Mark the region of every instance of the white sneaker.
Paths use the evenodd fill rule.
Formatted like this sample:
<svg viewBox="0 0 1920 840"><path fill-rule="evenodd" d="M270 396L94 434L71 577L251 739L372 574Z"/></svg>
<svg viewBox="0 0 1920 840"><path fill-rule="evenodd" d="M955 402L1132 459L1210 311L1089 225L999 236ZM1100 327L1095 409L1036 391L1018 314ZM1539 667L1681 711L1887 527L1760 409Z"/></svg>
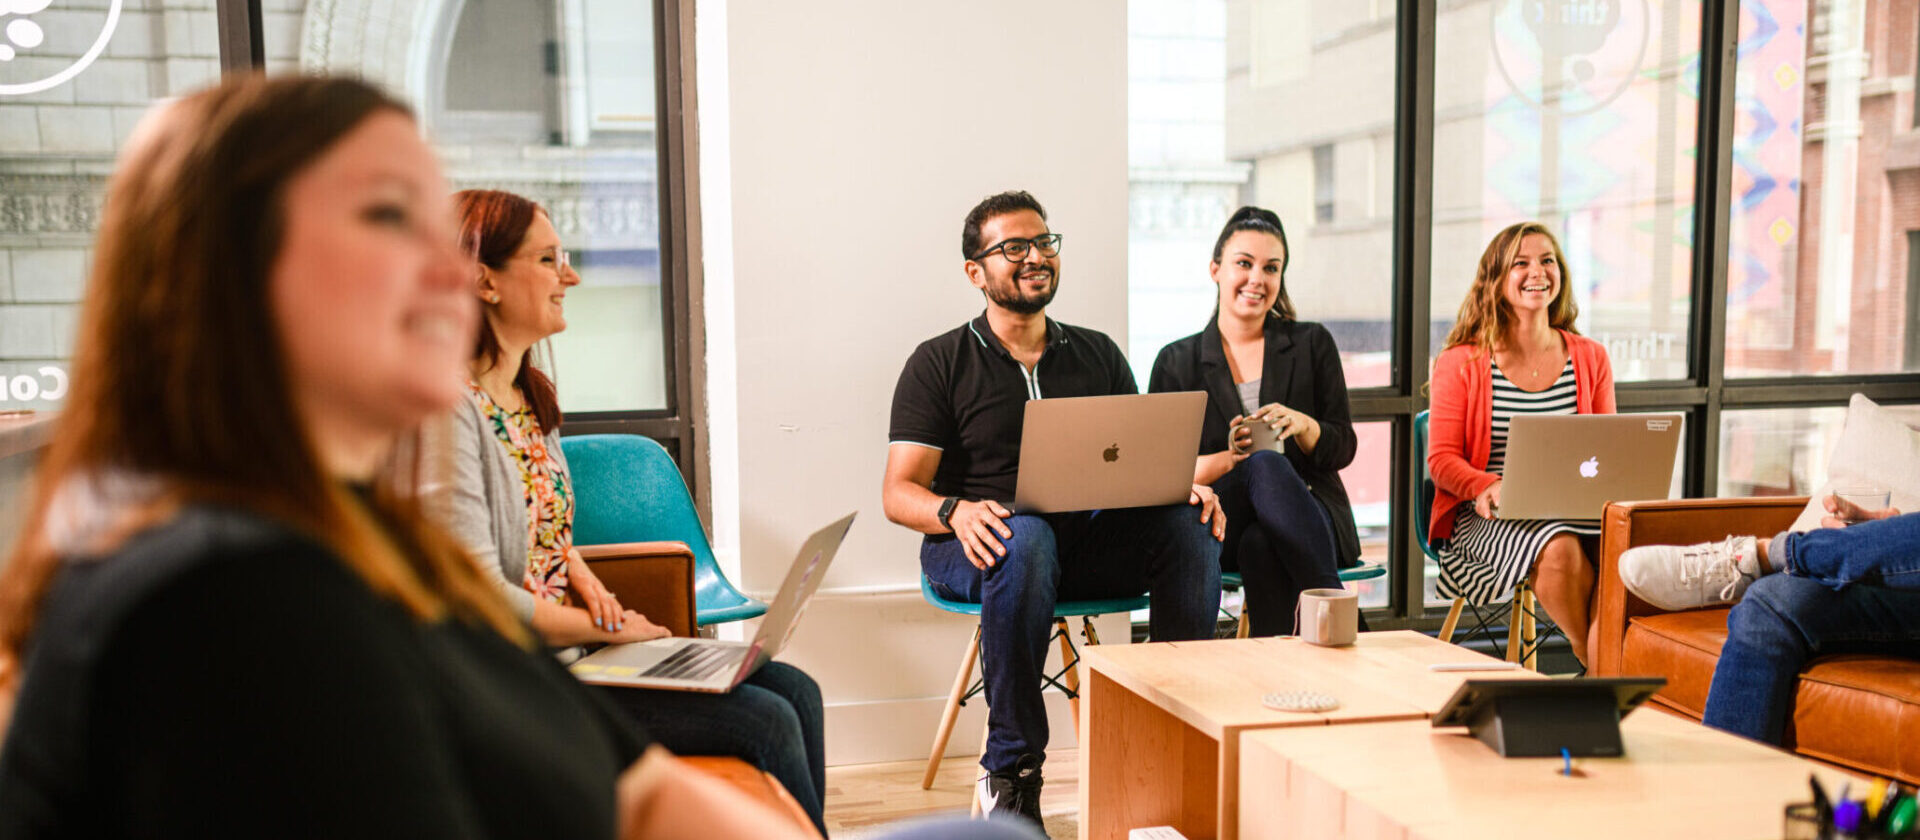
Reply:
<svg viewBox="0 0 1920 840"><path fill-rule="evenodd" d="M1747 586L1761 575L1755 538L1751 536L1730 536L1720 541L1684 546L1646 546L1629 549L1620 556L1617 566L1621 580L1634 595L1663 610L1683 610L1738 601Z"/></svg>

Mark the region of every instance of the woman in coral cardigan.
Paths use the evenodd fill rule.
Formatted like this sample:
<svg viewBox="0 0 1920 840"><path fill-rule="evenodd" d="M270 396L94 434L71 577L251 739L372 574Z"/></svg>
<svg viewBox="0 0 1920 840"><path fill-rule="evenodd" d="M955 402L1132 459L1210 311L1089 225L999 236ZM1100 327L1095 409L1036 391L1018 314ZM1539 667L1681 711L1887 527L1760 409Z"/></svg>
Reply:
<svg viewBox="0 0 1920 840"><path fill-rule="evenodd" d="M1506 600L1522 580L1530 580L1543 607L1567 637L1575 655L1585 664L1595 573L1586 542L1598 538L1598 523L1545 520L1499 520L1491 517L1499 506L1508 426L1514 414L1614 413L1615 397L1609 360L1602 344L1577 334L1574 323L1577 314L1557 241L1540 222L1523 222L1505 228L1492 239L1479 261L1476 277L1432 373L1428 464L1436 489L1429 534L1440 556L1439 594L1479 605Z"/></svg>

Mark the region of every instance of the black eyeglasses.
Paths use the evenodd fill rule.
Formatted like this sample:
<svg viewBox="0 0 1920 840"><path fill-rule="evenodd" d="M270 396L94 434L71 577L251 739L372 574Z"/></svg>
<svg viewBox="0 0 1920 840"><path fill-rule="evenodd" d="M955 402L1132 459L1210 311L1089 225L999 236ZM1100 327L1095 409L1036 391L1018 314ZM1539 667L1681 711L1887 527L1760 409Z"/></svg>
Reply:
<svg viewBox="0 0 1920 840"><path fill-rule="evenodd" d="M1008 239L982 251L969 259L980 261L997 252L1002 253L1008 261L1017 263L1025 260L1030 250L1037 248L1044 257L1053 257L1058 255L1063 235L1056 233L1050 233L1028 239L1022 238Z"/></svg>

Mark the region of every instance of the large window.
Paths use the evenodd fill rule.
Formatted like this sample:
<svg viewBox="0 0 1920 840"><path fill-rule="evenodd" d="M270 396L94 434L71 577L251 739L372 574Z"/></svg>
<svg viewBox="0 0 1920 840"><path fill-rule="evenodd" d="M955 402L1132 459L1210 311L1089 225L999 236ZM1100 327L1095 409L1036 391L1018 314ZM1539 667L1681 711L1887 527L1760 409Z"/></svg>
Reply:
<svg viewBox="0 0 1920 840"><path fill-rule="evenodd" d="M585 282L568 298L569 329L554 339L545 362L556 374L570 432L628 430L662 439L693 478L702 389L689 373L700 333L689 309L697 278L687 257L697 239L684 128L691 116L677 31L688 2L601 0L422 0L400 15L384 0L286 0L264 4L242 0L120 0L113 2L0 6L0 409L57 409L65 392L75 319L106 178L120 145L150 103L206 85L224 69L347 73L378 83L414 106L455 187L503 188L530 196L547 207Z"/></svg>
<svg viewBox="0 0 1920 840"><path fill-rule="evenodd" d="M220 71L216 19L212 4L128 0L114 4L27 4L23 7L48 6L29 13L0 15L0 410L55 410L65 398L77 315L108 173L119 149L146 108L157 99L186 92L216 78Z"/></svg>
<svg viewBox="0 0 1920 840"><path fill-rule="evenodd" d="M1861 0L1742 0L1735 110L1740 132L1736 137L1726 345L1727 375L1747 377L1881 373L1920 370L1920 361L1909 350L1914 296L1912 234L1920 229L1920 167L1912 104L1916 34L1912 4L1876 4Z"/></svg>
<svg viewBox="0 0 1920 840"><path fill-rule="evenodd" d="M1434 121L1434 169L1431 300L1436 348L1453 324L1484 248L1495 232L1517 221L1543 221L1561 242L1583 332L1607 344L1617 380L1677 379L1686 377L1698 75L1686 72L1698 59L1701 4L1698 0L1647 0L1640 2L1482 2L1451 4L1438 15Z"/></svg>
<svg viewBox="0 0 1920 840"><path fill-rule="evenodd" d="M668 409L666 322L660 260L651 4L592 0L465 0L449 4L439 36L419 47L446 60L435 69L428 128L457 187L502 188L528 195L547 208L583 280L567 299L568 329L553 338L548 368L555 373L563 409L571 413Z"/></svg>
<svg viewBox="0 0 1920 840"><path fill-rule="evenodd" d="M1488 239L1513 221L1542 220L1561 238L1584 332L1608 346L1622 411L1681 411L1687 418L1676 486L1689 495L1806 494L1821 478L1850 393L1863 392L1920 422L1920 315L1920 134L1913 79L1920 78L1920 17L1909 4L1848 0L1458 0L1130 0L1129 12L1131 156L1130 351L1142 373L1164 342L1196 331L1214 309L1206 256L1224 216L1240 203L1270 207L1286 221L1293 252L1286 283L1304 319L1326 323L1340 344L1363 446L1346 473L1367 557L1385 562L1392 577L1364 590L1376 627L1433 626L1432 576L1412 535L1412 420L1427 404L1424 386Z"/></svg>

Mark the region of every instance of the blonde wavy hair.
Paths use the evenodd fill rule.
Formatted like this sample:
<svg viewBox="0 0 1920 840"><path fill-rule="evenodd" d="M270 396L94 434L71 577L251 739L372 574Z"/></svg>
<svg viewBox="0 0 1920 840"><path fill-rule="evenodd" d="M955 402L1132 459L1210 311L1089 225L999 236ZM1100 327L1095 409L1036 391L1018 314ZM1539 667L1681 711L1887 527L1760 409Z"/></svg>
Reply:
<svg viewBox="0 0 1920 840"><path fill-rule="evenodd" d="M1474 281L1461 305L1456 323L1446 338L1445 349L1464 344L1490 351L1502 344L1517 324L1517 316L1505 297L1503 286L1507 273L1514 263L1526 235L1538 234L1546 238L1560 267L1560 288L1549 308L1549 322L1552 327L1578 335L1575 323L1579 309L1572 296L1572 280L1560 244L1544 224L1536 221L1525 221L1508 226L1493 237L1479 260Z"/></svg>

